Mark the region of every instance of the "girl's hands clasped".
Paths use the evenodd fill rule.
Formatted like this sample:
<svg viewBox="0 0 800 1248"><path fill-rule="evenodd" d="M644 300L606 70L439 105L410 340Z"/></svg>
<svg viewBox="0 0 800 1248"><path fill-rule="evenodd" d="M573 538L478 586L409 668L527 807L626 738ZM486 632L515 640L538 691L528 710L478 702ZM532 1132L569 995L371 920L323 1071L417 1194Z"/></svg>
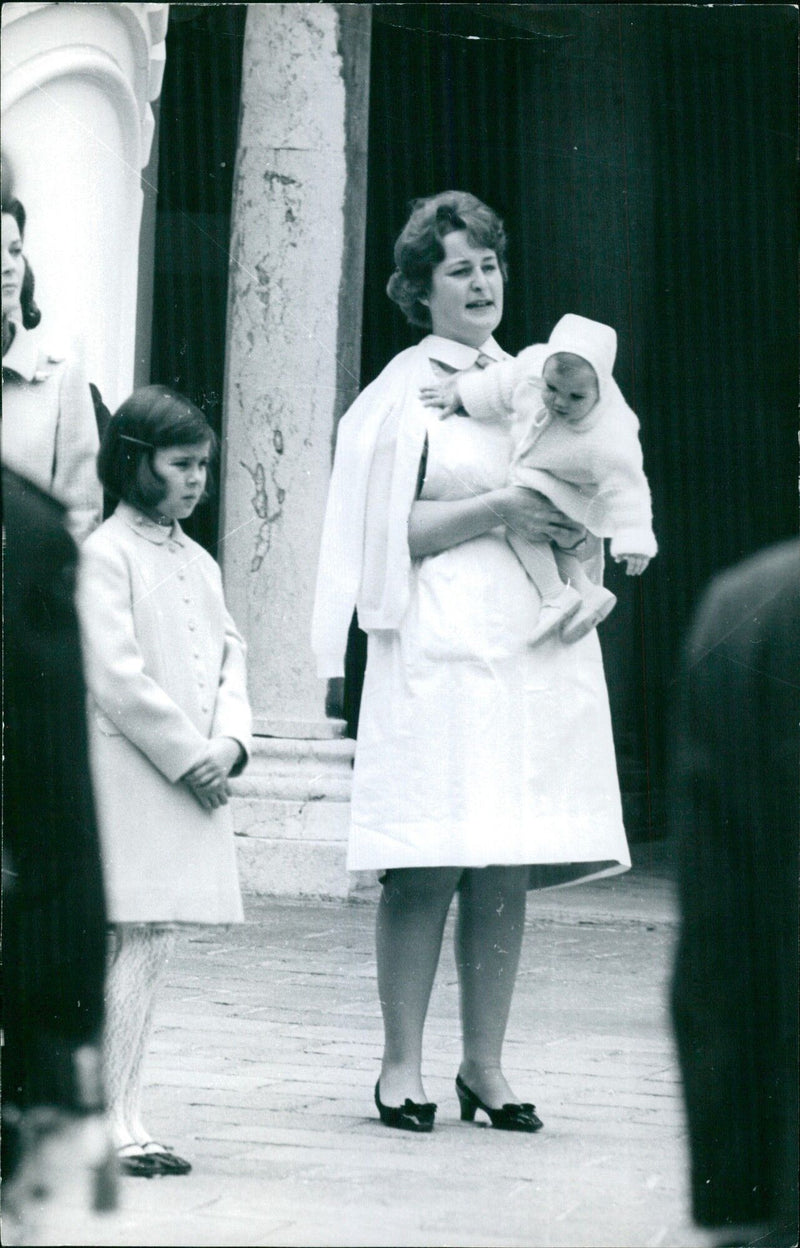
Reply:
<svg viewBox="0 0 800 1248"><path fill-rule="evenodd" d="M242 755L242 748L238 741L229 737L216 737L209 740L206 757L199 762L182 776L181 780L190 790L204 809L212 809L227 804L230 791L228 780L231 771L240 760Z"/></svg>

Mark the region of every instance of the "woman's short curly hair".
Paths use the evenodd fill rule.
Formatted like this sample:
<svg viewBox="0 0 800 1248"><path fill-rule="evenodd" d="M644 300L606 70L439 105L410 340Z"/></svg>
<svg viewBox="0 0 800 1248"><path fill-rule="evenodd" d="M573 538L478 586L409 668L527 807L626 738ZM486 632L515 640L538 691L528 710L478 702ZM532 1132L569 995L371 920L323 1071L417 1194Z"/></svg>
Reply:
<svg viewBox="0 0 800 1248"><path fill-rule="evenodd" d="M218 440L204 413L185 397L163 385L152 385L136 389L112 416L104 433L97 459L98 476L107 494L114 500L121 499L138 508L148 510L157 506L165 496L167 488L162 478L153 470L153 457L155 450L177 446L194 446L209 442L211 456L216 453ZM210 473L204 498L208 498L211 482Z"/></svg>
<svg viewBox="0 0 800 1248"><path fill-rule="evenodd" d="M23 327L29 330L34 328L41 322L41 313L34 299L34 290L35 284L33 271L27 259L24 257L24 270L20 293L20 303ZM17 224L21 240L24 242L26 219L26 213L23 204L16 198L4 196L2 200L2 214L8 214L13 217Z"/></svg>
<svg viewBox="0 0 800 1248"><path fill-rule="evenodd" d="M465 231L472 246L494 250L505 283L507 279L507 240L502 220L494 211L472 194L460 191L446 191L433 196L414 200L408 221L397 239L394 250L395 269L387 285L387 295L400 307L410 324L430 331L431 319L429 308L421 301L430 294L433 268L445 257L443 239L452 232Z"/></svg>

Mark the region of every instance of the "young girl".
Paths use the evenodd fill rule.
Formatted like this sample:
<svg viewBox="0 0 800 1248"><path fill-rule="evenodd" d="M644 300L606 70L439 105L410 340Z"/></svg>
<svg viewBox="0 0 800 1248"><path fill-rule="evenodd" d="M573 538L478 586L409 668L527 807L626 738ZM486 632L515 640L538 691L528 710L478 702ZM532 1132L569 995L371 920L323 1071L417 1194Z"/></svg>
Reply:
<svg viewBox="0 0 800 1248"><path fill-rule="evenodd" d="M593 535L575 554L543 542L532 543L509 531L507 539L541 596L541 610L530 640L537 643L559 630L563 642L574 643L589 632L613 610L617 598L597 580L602 564L602 538L611 538L611 553L617 562L625 561L628 575L641 575L658 549L652 526L650 490L643 469L638 420L625 401L612 374L616 353L616 333L610 326L570 313L556 324L546 345L529 346L516 357L472 374L459 375L420 391L425 405L443 407L445 416L463 408L472 417L489 421L515 416L521 427L508 478L510 484L537 490Z"/></svg>
<svg viewBox="0 0 800 1248"><path fill-rule="evenodd" d="M236 923L243 918L228 797L228 778L241 772L248 758L251 718L246 689L245 645L225 607L219 568L212 558L183 532L180 525L206 496L210 460L217 440L200 409L161 385L136 390L111 419L98 456L99 477L108 494L119 501L115 512L84 544L79 593L89 700L90 742L112 941L106 992L105 1064L111 1128L124 1171L133 1175L184 1174L192 1167L166 1146L152 1140L140 1117L142 1065L149 1038L154 999L179 923Z"/></svg>

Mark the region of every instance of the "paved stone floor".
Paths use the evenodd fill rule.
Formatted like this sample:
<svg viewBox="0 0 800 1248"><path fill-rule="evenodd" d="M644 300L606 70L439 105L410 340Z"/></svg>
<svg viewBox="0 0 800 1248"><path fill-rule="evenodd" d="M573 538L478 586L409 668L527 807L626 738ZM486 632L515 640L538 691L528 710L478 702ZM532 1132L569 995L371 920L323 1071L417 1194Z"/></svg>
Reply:
<svg viewBox="0 0 800 1248"><path fill-rule="evenodd" d="M686 1137L665 994L676 928L666 871L646 853L628 877L531 897L523 959L506 1048L506 1069L522 1097L535 1100L546 1129L533 1137L459 1123L453 1080L459 1059L457 986L449 931L426 1030L425 1078L428 1095L440 1104L435 1133L422 1137L385 1129L376 1118L371 1096L379 1065L381 1026L375 985L372 904L249 899L247 925L224 932L198 929L182 938L163 997L149 1067L146 1116L156 1134L194 1162L193 1174L184 1178L121 1181L121 1208L110 1216L74 1218L63 1209L51 1243L92 1245L486 1245L689 1248L705 1242L690 1222L687 1208Z"/></svg>

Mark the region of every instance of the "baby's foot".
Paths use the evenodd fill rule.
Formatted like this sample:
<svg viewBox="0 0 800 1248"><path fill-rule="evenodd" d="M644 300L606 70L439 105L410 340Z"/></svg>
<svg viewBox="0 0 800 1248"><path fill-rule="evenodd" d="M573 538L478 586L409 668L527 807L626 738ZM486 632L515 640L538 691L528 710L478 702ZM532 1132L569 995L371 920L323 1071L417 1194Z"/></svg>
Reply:
<svg viewBox="0 0 800 1248"><path fill-rule="evenodd" d="M616 596L600 584L585 592L580 609L567 621L561 631L561 639L566 644L573 644L589 633L610 614L616 603Z"/></svg>
<svg viewBox="0 0 800 1248"><path fill-rule="evenodd" d="M563 623L578 612L583 600L580 594L568 583L555 598L544 599L541 606L538 619L529 641L531 645L537 644L558 630Z"/></svg>

